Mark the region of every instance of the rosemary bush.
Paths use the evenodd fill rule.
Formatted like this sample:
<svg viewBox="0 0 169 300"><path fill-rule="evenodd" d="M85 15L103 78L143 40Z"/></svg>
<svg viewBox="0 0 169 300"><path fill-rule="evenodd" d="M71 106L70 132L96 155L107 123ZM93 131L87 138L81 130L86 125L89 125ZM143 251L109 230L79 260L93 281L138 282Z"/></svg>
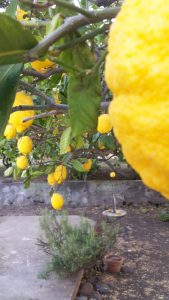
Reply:
<svg viewBox="0 0 169 300"><path fill-rule="evenodd" d="M99 233L98 235L90 224L90 223L82 218L79 226L72 226L68 221L67 215L62 215L58 221L58 219L55 214L48 212L47 211L40 221L41 229L41 236L38 243L43 250L44 251L51 256L51 260L47 267L46 271L41 274L43 277L47 277L52 271L63 277L71 274L83 268L87 268L90 265L94 265L102 256L105 252L111 248L115 240L116 235L117 231L117 226L114 230L111 225L105 223L101 223Z"/></svg>

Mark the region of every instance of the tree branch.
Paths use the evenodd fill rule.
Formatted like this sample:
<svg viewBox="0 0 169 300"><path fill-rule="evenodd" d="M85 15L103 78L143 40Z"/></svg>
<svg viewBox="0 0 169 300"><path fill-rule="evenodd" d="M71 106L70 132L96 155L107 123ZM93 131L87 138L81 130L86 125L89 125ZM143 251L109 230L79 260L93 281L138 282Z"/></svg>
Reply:
<svg viewBox="0 0 169 300"><path fill-rule="evenodd" d="M80 7L76 6L75 5L70 3L63 0L53 0L53 3L56 4L61 7L68 8L70 10L76 11L77 12L89 18L92 18L93 17L93 13L85 10Z"/></svg>
<svg viewBox="0 0 169 300"><path fill-rule="evenodd" d="M35 27L39 27L37 28L42 27L49 25L51 22L51 20L30 20L32 21L27 20L23 20L19 22L21 23L21 24L26 27L32 27L30 28Z"/></svg>
<svg viewBox="0 0 169 300"><path fill-rule="evenodd" d="M31 6L31 8L39 9L39 10L43 9L47 9L49 7L53 5L54 4L50 2L38 3L31 3L34 1L26 0L19 0L20 3L25 4Z"/></svg>
<svg viewBox="0 0 169 300"><path fill-rule="evenodd" d="M52 100L49 96L45 95L44 93L37 89L33 86L30 84L20 80L19 83L19 85L21 88L30 92L34 95L36 95L40 97L44 100L49 104L54 104Z"/></svg>
<svg viewBox="0 0 169 300"><path fill-rule="evenodd" d="M70 17L66 19L64 24L59 27L59 28L48 35L32 49L25 53L25 62L31 61L35 59L46 52L51 45L64 36L83 26L95 23L97 23L105 19L111 19L115 17L118 13L120 9L119 7L115 8L110 8L101 10L94 13L92 18L88 18L84 16L80 15Z"/></svg>
<svg viewBox="0 0 169 300"><path fill-rule="evenodd" d="M87 40L90 39L94 38L97 35L103 33L109 28L109 25L108 24L106 25L101 28L97 29L74 40L72 42L66 43L55 48L57 52L58 49L58 51L62 51L66 49L74 46L74 45L82 43Z"/></svg>
<svg viewBox="0 0 169 300"><path fill-rule="evenodd" d="M41 119L42 118L46 118L50 116L60 114L60 111L51 111L49 112L43 113L33 116L25 118L21 121L25 122L31 120Z"/></svg>
<svg viewBox="0 0 169 300"><path fill-rule="evenodd" d="M26 76L38 77L39 80L47 79L49 77L57 73L63 74L62 73L65 71L62 68L58 67L54 69L51 69L48 71L44 73L40 73L33 69L24 69L22 72L23 75Z"/></svg>
<svg viewBox="0 0 169 300"><path fill-rule="evenodd" d="M12 112L20 111L33 110L46 111L53 110L57 111L61 112L59 111L64 111L68 110L68 106L65 104L53 104L49 105L21 105L13 107L12 108Z"/></svg>

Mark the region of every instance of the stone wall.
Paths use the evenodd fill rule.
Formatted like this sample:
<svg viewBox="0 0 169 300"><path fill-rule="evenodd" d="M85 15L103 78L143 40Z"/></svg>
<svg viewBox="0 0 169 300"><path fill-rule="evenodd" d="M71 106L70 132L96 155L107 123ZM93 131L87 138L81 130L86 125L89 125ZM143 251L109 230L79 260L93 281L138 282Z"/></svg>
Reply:
<svg viewBox="0 0 169 300"><path fill-rule="evenodd" d="M142 204L152 203L153 204L158 204L167 203L165 199L158 193L151 190L144 186L140 180L114 180L102 181L93 180L85 182L79 181L68 181L58 188L58 192L62 193L65 199L65 204L70 207L85 206L97 206L101 204L107 207L112 206L112 199L113 193L116 197L118 205L127 204L132 204L136 206ZM25 206L30 204L43 203L49 204L49 198L50 188L47 183L43 182L32 182L29 189L24 189L22 182L15 182L11 179L1 178L0 181L0 206L4 205L8 205Z"/></svg>

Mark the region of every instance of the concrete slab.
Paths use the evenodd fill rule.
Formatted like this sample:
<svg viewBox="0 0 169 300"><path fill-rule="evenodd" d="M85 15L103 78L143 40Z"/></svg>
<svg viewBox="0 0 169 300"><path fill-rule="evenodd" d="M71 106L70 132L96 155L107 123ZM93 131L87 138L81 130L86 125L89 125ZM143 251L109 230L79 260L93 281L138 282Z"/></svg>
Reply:
<svg viewBox="0 0 169 300"><path fill-rule="evenodd" d="M73 292L76 276L70 279L62 280L54 276L46 280L38 278L39 273L44 270L46 263L49 258L42 252L36 244L39 236L39 217L35 216L16 216L18 217L9 216L7 217L0 217L0 300L70 300ZM77 216L70 217L70 222L78 225L80 218Z"/></svg>

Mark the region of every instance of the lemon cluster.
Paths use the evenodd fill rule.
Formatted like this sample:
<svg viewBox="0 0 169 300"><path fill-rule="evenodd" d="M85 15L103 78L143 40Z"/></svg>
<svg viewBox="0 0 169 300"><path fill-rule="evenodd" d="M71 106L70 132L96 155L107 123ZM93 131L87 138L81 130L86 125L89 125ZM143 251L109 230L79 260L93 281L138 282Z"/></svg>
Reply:
<svg viewBox="0 0 169 300"><path fill-rule="evenodd" d="M52 173L48 174L47 180L49 185L51 185L53 187L57 184L62 184L65 179L66 181L67 175L67 168L63 165L58 165L57 167L56 165L55 171Z"/></svg>
<svg viewBox="0 0 169 300"><path fill-rule="evenodd" d="M29 117L34 116L34 112L33 110L30 110L26 111L18 111L11 113L10 118L9 116L8 124L5 129L4 134L4 135L6 138L7 139L11 139L15 138L17 133L21 133L25 130L31 126L33 121L31 120L24 122L23 123L23 119ZM33 106L33 101L31 97L25 93L23 92L17 92L16 95L13 106L14 107L22 105L29 105Z"/></svg>
<svg viewBox="0 0 169 300"><path fill-rule="evenodd" d="M19 151L21 155L17 158L16 163L17 167L22 170L28 169L29 163L28 159L26 155L27 155L32 151L33 145L32 139L28 136L23 136L18 140L17 145L18 151Z"/></svg>
<svg viewBox="0 0 169 300"><path fill-rule="evenodd" d="M168 83L169 79L169 45L168 41L169 35L169 2L158 0L154 1L150 0L145 1L141 0L126 0L124 3L115 23L110 28L108 44L108 54L106 59L105 72L105 78L109 88L113 92L114 98L109 107L109 112L115 135L122 146L123 153L130 164L140 175L146 185L156 190L169 199L169 186L168 182L169 168L169 141L168 137L169 129L169 87Z"/></svg>
<svg viewBox="0 0 169 300"><path fill-rule="evenodd" d="M67 177L67 167L61 164L57 166L56 165L55 171L52 173L48 174L47 180L48 184L54 188L57 184L62 184ZM58 193L53 193L53 194L51 198L51 203L52 207L56 210L61 210L64 204L64 200L62 196Z"/></svg>

